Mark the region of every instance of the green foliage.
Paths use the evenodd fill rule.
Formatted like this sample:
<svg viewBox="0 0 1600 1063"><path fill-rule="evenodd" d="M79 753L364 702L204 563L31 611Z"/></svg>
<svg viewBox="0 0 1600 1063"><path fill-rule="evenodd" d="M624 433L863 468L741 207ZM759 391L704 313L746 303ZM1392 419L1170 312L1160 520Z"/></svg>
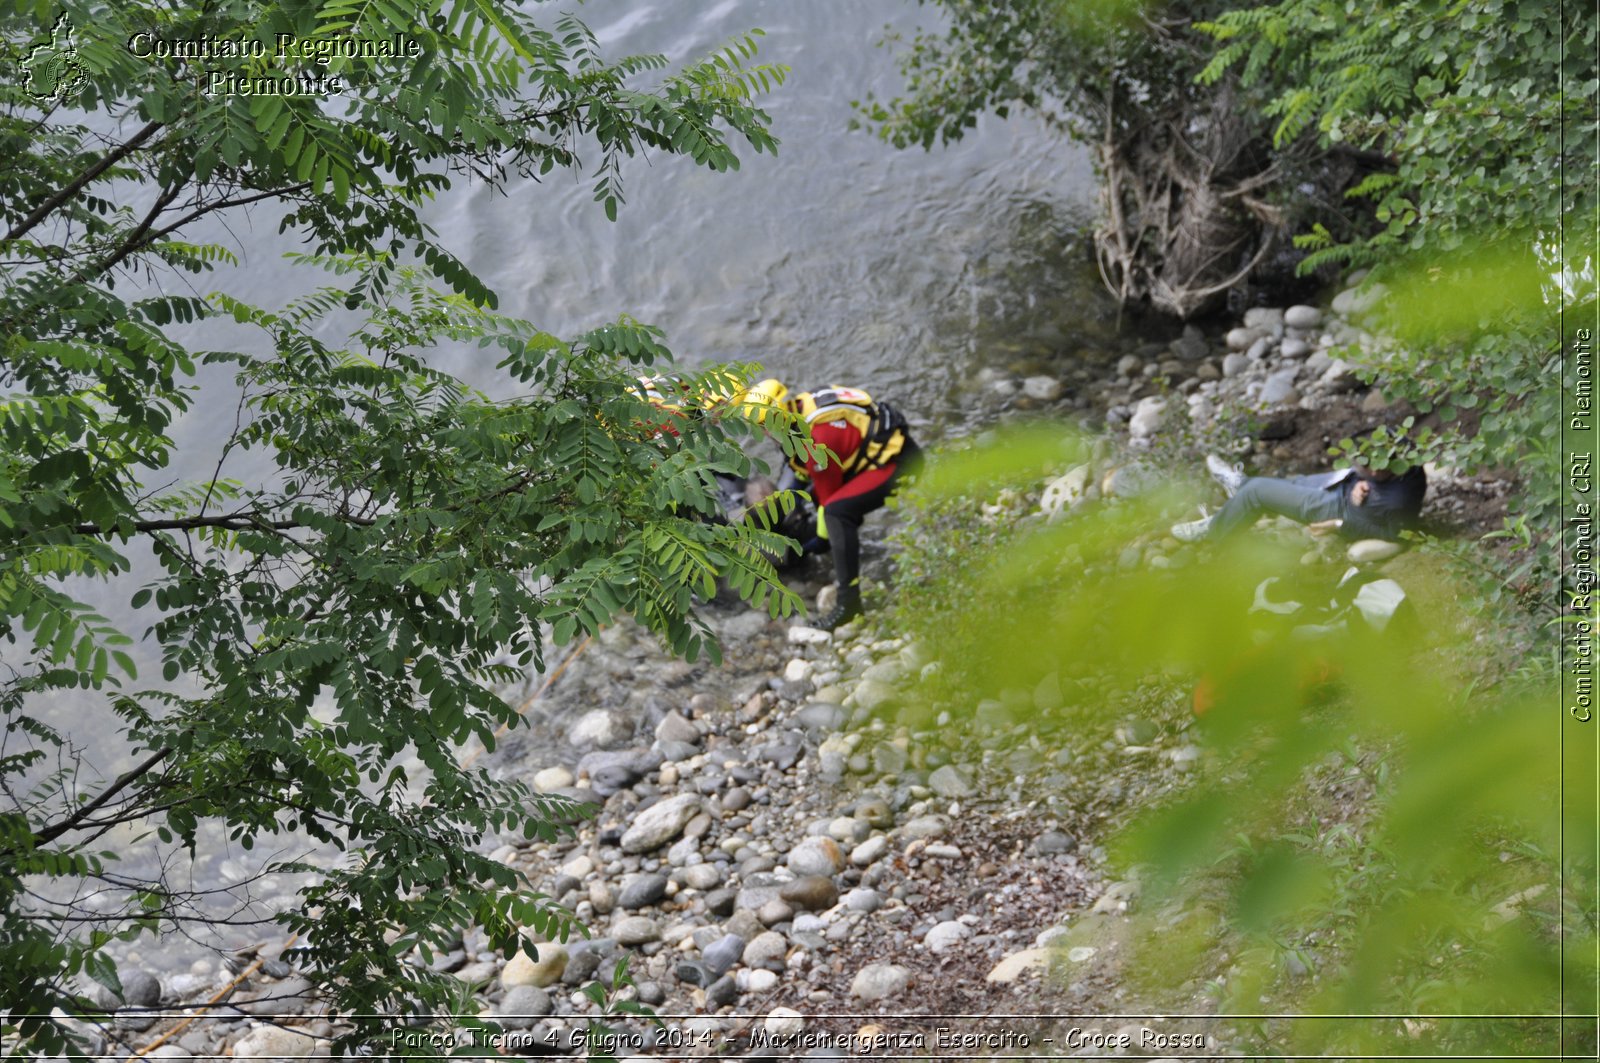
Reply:
<svg viewBox="0 0 1600 1063"><path fill-rule="evenodd" d="M1427 543L1387 567L1410 600L1380 634L1352 615L1335 624L1316 607L1333 596L1344 565L1303 566L1304 534L1255 531L1224 544L1173 548L1157 540L1181 495L1174 490L1082 504L1055 522L1020 517L1043 480L1087 456L1088 444L1057 431L1005 435L992 446L943 453L911 497L896 615L932 666L906 712L962 716L997 702L1040 714L1039 726L1085 735L1073 772L1127 772L1125 758L1093 767L1112 724L1132 715L1202 751L1184 786L1119 825L1111 847L1120 872L1143 880L1132 954L1125 963L1137 1008L1203 1010L1236 1015L1335 1016L1324 1022L1267 1019L1233 1033L1245 1055L1392 1056L1593 1053L1592 1034L1541 1021L1364 1022L1349 1015L1552 1015L1585 1007L1596 990L1594 747L1587 732L1560 736L1552 669L1523 667L1497 633L1505 617L1464 614L1462 585ZM1305 603L1290 617L1250 609L1258 584L1275 577L1271 600ZM950 553L951 534L997 547ZM1128 564L1131 544L1144 560Z"/></svg>
<svg viewBox="0 0 1600 1063"><path fill-rule="evenodd" d="M693 606L723 579L776 616L798 605L762 557L777 541L757 528L714 525L714 472L749 473L740 441L758 430L737 408L714 411L662 436L632 377L671 358L659 331L626 318L568 341L492 313L496 297L419 218L421 204L463 176L494 186L595 162L595 200L611 215L622 200L621 163L643 149L684 155L715 171L737 167L732 134L759 152L776 148L756 96L784 78L783 67L752 65L754 34L673 73L662 55L605 60L581 22L561 15L548 26L496 0L248 3L225 5L67 2L81 80L47 104L26 91L17 58L48 31L57 9L44 3L0 11L0 241L0 332L0 702L6 737L0 752L0 1031L12 1052L54 1054L68 1047L50 1010L82 1013L78 976L114 983L107 942L201 920L190 887L130 868L112 876L97 842L118 827L196 852L214 827L245 849L288 831L343 853L333 871L280 862L268 872L317 871L283 925L299 933L298 956L369 1036L387 1010L449 1000L449 982L415 965L472 923L510 950L523 929L564 937L578 928L516 873L480 853L492 833L551 839L584 811L458 763L456 751L517 719L496 689L546 663L548 647L631 617L689 658L718 651ZM278 308L236 294L127 295L129 278L204 274L235 257L227 247L184 240L187 227L255 203L271 205L333 282ZM171 424L194 404L192 377L199 363L231 368L239 387L234 431L218 443L216 473L196 483L171 483ZM111 780L77 769L67 737L42 719L41 702L100 701L116 717L133 768ZM161 662L162 688L140 685L126 635L79 598L93 585L128 598ZM513 398L492 400L429 365L432 351L466 341L494 352ZM259 55L184 59L134 54L138 36L260 42ZM325 96L211 91L216 78L338 77ZM191 353L165 330L202 319L238 338L228 349ZM328 50L349 39L391 40L415 40L419 54L353 57ZM103 877L101 909L54 902L83 877ZM241 454L272 464L273 476L245 483L221 474ZM724 393L737 368L688 376L687 386ZM134 559L149 556L148 583L127 587ZM292 34L308 52L278 50L278 34Z"/></svg>

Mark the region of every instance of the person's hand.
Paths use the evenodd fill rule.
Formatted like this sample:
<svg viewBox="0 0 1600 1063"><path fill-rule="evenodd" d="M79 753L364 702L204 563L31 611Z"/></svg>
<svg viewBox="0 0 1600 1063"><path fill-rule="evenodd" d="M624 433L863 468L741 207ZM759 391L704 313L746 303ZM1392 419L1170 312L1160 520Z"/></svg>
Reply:
<svg viewBox="0 0 1600 1063"><path fill-rule="evenodd" d="M1314 522L1306 525L1306 529L1312 536L1322 537L1338 529L1342 525L1342 521L1338 519L1332 519L1324 521Z"/></svg>
<svg viewBox="0 0 1600 1063"><path fill-rule="evenodd" d="M1358 507L1363 505L1369 496L1371 489L1371 483L1365 480L1359 480L1352 488L1349 496L1351 504Z"/></svg>

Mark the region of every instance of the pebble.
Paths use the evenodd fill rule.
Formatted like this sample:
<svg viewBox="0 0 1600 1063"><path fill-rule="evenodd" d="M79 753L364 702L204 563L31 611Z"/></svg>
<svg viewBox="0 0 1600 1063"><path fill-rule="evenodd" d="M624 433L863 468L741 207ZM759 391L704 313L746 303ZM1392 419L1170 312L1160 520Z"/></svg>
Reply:
<svg viewBox="0 0 1600 1063"><path fill-rule="evenodd" d="M495 1014L500 1024L510 1029L527 1029L534 1025L535 1018L551 1015L553 1007L549 994L543 989L529 985L520 985L508 990L495 1010Z"/></svg>
<svg viewBox="0 0 1600 1063"><path fill-rule="evenodd" d="M1284 324L1291 328L1308 329L1314 329L1322 323L1322 313L1318 308L1305 305L1296 305L1287 309L1284 314Z"/></svg>
<svg viewBox="0 0 1600 1063"><path fill-rule="evenodd" d="M785 1007L776 1007L769 1012L763 1024L765 1032L770 1036L776 1038L794 1038L804 1031L804 1019L801 1013L793 1009Z"/></svg>
<svg viewBox="0 0 1600 1063"><path fill-rule="evenodd" d="M787 638L790 643L802 645L823 645L832 641L832 635L826 631L802 625L793 625L788 630Z"/></svg>
<svg viewBox="0 0 1600 1063"><path fill-rule="evenodd" d="M501 983L507 990L520 986L548 987L559 980L566 967L569 957L568 951L562 944L550 942L532 943L512 957L501 971ZM526 948L532 948L538 957L530 955Z"/></svg>
<svg viewBox="0 0 1600 1063"><path fill-rule="evenodd" d="M766 931L755 936L743 950L742 961L747 968L764 968L780 971L784 970L784 963L788 950L788 943L781 934L771 931Z"/></svg>
<svg viewBox="0 0 1600 1063"><path fill-rule="evenodd" d="M884 835L877 835L868 839L852 849L849 858L850 863L857 868L866 868L881 859L887 851L889 846L889 839Z"/></svg>
<svg viewBox="0 0 1600 1063"><path fill-rule="evenodd" d="M616 905L624 909L635 910L653 905L666 897L668 882L667 876L657 873L635 875L625 881L617 897Z"/></svg>
<svg viewBox="0 0 1600 1063"><path fill-rule="evenodd" d="M1249 368L1251 363L1248 357L1243 354L1235 352L1224 357L1222 364L1222 374L1224 378L1233 378L1242 374Z"/></svg>
<svg viewBox="0 0 1600 1063"><path fill-rule="evenodd" d="M883 1000L902 992L911 984L911 971L906 967L895 964L870 964L859 971L852 980L850 992L853 996L868 1001Z"/></svg>
<svg viewBox="0 0 1600 1063"><path fill-rule="evenodd" d="M968 797L975 793L976 789L969 777L952 765L945 765L931 773L928 780L928 787L941 796L954 799Z"/></svg>
<svg viewBox="0 0 1600 1063"><path fill-rule="evenodd" d="M838 843L830 837L815 837L807 839L790 850L785 861L787 868L798 877L822 875L830 876L844 869L845 857Z"/></svg>
<svg viewBox="0 0 1600 1063"><path fill-rule="evenodd" d="M742 958L747 943L740 935L730 933L723 936L702 951L702 961L715 977L724 973Z"/></svg>
<svg viewBox="0 0 1600 1063"><path fill-rule="evenodd" d="M291 1029L274 1026L257 1026L233 1045L232 1054L235 1058L275 1059L326 1058L329 1054L327 1046L310 1035Z"/></svg>
<svg viewBox="0 0 1600 1063"><path fill-rule="evenodd" d="M655 736L658 741L698 744L701 739L700 731L693 723L675 711L667 714L655 728Z"/></svg>
<svg viewBox="0 0 1600 1063"><path fill-rule="evenodd" d="M701 799L693 794L683 794L662 801L638 814L620 839L620 846L625 853L637 854L652 851L666 844L676 837L701 809Z"/></svg>
<svg viewBox="0 0 1600 1063"><path fill-rule="evenodd" d="M1129 420L1129 432L1135 438L1146 438L1153 435L1161 429L1165 422L1166 404L1164 400L1152 396L1140 399Z"/></svg>
<svg viewBox="0 0 1600 1063"><path fill-rule="evenodd" d="M569 744L577 748L594 748L609 749L626 742L631 731L630 723L609 710L597 709L584 714L570 728L567 735Z"/></svg>
<svg viewBox="0 0 1600 1063"><path fill-rule="evenodd" d="M612 935L619 944L632 947L660 940L660 931L654 920L644 916L628 916L617 921L612 928Z"/></svg>
<svg viewBox="0 0 1600 1063"><path fill-rule="evenodd" d="M972 935L972 929L961 921L949 920L939 923L929 930L924 937L924 945L931 951L937 954L945 952L955 947Z"/></svg>
<svg viewBox="0 0 1600 1063"><path fill-rule="evenodd" d="M945 817L937 815L915 817L900 827L900 834L906 839L933 838L941 837L949 831L949 822Z"/></svg>
<svg viewBox="0 0 1600 1063"><path fill-rule="evenodd" d="M1033 970L1041 970L1047 966L1052 955L1051 950L1043 948L1030 948L1007 956L994 967L986 977L986 981L992 984L1010 984L1016 981L1026 973Z"/></svg>
<svg viewBox="0 0 1600 1063"><path fill-rule="evenodd" d="M1022 387L1024 395L1031 399L1042 402L1053 402L1059 399L1063 392L1063 384L1054 377L1044 376L1027 377L1023 382Z"/></svg>
<svg viewBox="0 0 1600 1063"><path fill-rule="evenodd" d="M780 898L797 909L815 911L831 908L838 900L839 895L837 887L831 878L824 875L807 875L786 884L780 889Z"/></svg>
<svg viewBox="0 0 1600 1063"><path fill-rule="evenodd" d="M870 913L878 910L883 906L884 900L881 894L874 889L858 887L845 894L843 898L843 902L846 908L852 911Z"/></svg>
<svg viewBox="0 0 1600 1063"><path fill-rule="evenodd" d="M721 885L723 881L723 872L713 863L702 863L685 868L682 873L682 882L687 888L705 891L710 891Z"/></svg>
<svg viewBox="0 0 1600 1063"><path fill-rule="evenodd" d="M762 969L748 970L740 970L735 977L736 986L741 992L750 993L764 993L776 987L780 978L779 974L770 970Z"/></svg>

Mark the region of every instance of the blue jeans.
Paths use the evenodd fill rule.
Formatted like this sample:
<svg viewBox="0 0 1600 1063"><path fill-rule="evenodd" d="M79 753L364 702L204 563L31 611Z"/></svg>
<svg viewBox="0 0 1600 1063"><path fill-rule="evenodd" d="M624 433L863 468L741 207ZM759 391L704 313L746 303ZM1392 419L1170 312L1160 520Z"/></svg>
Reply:
<svg viewBox="0 0 1600 1063"><path fill-rule="evenodd" d="M1349 481L1330 487L1322 487L1327 475L1310 475L1283 479L1266 477L1250 477L1215 516L1207 533L1208 538L1222 538L1242 526L1248 526L1266 514L1284 516L1304 524L1346 517L1348 506L1346 491Z"/></svg>

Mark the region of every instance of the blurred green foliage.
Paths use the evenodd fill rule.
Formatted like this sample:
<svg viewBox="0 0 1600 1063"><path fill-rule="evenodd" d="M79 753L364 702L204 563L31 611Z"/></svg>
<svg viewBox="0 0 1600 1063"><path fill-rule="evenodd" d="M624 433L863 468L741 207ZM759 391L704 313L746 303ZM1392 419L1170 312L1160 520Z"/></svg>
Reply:
<svg viewBox="0 0 1600 1063"><path fill-rule="evenodd" d="M1593 1052L1592 1031L1562 1046L1553 1021L1401 1020L1400 1016L1546 1015L1587 1010L1596 992L1596 810L1593 742L1567 741L1551 667L1525 668L1497 626L1519 618L1462 608L1476 598L1449 558L1424 543L1385 566L1408 600L1380 631L1340 604L1345 563L1302 564L1306 535L1255 530L1223 542L1181 547L1163 534L1178 503L1193 500L1179 482L1146 482L1137 495L1079 501L1053 520L1036 515L1041 484L1082 460L1104 473L1087 440L1044 428L938 454L918 491L908 494L896 617L933 661L915 705L969 719L992 699L1071 721L1092 740L1132 713L1200 748L1187 783L1157 807L1136 808L1111 842L1115 863L1142 880L1130 984L1143 1007L1178 1008L1199 999L1221 1014L1391 1015L1393 1020L1268 1020L1236 1027L1239 1049L1299 1056ZM1270 600L1303 603L1289 616L1252 608L1259 586L1270 577ZM1136 770L1125 759L1105 771Z"/></svg>

